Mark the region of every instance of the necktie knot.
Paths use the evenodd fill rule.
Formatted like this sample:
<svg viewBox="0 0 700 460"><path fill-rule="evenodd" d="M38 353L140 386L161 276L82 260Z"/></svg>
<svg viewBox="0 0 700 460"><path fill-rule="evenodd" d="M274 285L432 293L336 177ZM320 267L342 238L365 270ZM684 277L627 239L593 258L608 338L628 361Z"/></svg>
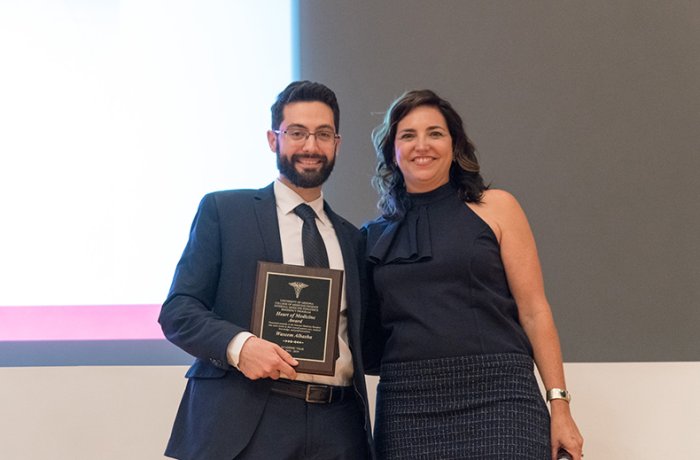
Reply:
<svg viewBox="0 0 700 460"><path fill-rule="evenodd" d="M327 252L321 235L316 224L316 213L309 205L302 203L293 210L303 220L302 231L302 246L304 257L304 262L305 266L329 268Z"/></svg>
<svg viewBox="0 0 700 460"><path fill-rule="evenodd" d="M317 216L314 210L308 204L302 203L295 208L294 211L304 222L313 222L315 226L315 220Z"/></svg>

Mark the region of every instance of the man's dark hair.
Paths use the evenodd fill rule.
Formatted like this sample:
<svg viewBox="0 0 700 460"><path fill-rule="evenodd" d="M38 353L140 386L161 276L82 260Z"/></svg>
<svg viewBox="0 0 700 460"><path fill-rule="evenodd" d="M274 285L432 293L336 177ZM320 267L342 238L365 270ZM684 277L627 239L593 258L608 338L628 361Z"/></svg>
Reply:
<svg viewBox="0 0 700 460"><path fill-rule="evenodd" d="M336 132L339 132L339 108L335 93L326 86L320 83L305 80L290 83L277 97L276 101L271 107L271 126L273 130L279 129L281 123L283 119L283 113L284 107L288 104L296 102L320 102L329 106L333 112L335 128Z"/></svg>
<svg viewBox="0 0 700 460"><path fill-rule="evenodd" d="M483 191L487 189L480 172L480 167L475 152L475 148L466 133L460 116L448 101L444 100L431 90L415 90L406 92L393 102L386 113L383 123L375 128L372 134L372 138L377 157L376 173L372 180L372 184L379 193L378 207L384 217L391 220L399 219L407 212L408 197L403 176L395 161L395 138L398 123L414 109L420 106L435 107L445 118L451 136L454 160L450 168L450 181L458 190L460 198L467 202L481 202Z"/></svg>

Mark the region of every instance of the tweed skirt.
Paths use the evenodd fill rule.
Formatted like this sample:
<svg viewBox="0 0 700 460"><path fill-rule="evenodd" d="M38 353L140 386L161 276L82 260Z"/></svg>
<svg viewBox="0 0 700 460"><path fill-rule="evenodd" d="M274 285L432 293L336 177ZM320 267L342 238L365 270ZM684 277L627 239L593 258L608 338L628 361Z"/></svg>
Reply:
<svg viewBox="0 0 700 460"><path fill-rule="evenodd" d="M377 451L380 459L531 459L542 460L551 458L549 414L535 379L531 356L510 353L505 354L478 355L382 364L377 390L375 437Z"/></svg>

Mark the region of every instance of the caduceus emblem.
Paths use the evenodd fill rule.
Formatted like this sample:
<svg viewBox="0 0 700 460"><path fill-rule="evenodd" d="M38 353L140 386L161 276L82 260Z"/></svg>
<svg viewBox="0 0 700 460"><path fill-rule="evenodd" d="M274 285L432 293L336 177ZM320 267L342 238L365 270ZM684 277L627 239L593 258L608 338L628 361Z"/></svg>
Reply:
<svg viewBox="0 0 700 460"><path fill-rule="evenodd" d="M295 292L296 298L297 299L299 299L300 294L302 290L308 286L307 284L300 282L292 282L288 284L293 287Z"/></svg>

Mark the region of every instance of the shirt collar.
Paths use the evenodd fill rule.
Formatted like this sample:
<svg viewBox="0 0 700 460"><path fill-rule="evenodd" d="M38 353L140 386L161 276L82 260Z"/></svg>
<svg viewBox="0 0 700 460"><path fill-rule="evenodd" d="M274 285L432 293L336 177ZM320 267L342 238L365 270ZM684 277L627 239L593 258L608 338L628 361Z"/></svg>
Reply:
<svg viewBox="0 0 700 460"><path fill-rule="evenodd" d="M323 193L316 199L306 203L303 198L290 188L278 179L275 179L273 187L277 206L282 212L285 215L293 212L294 209L300 204L305 203L311 207L316 213L318 217L324 225L332 226L332 225L323 208L324 206Z"/></svg>

